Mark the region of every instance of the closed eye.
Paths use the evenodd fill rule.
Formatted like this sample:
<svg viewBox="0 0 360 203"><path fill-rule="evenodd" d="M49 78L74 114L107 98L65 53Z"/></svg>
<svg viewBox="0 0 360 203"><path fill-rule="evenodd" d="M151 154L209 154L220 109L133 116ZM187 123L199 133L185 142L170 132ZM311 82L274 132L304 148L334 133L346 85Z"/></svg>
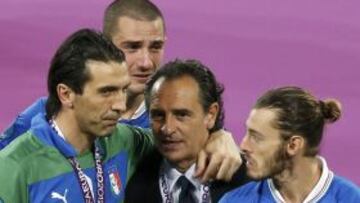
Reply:
<svg viewBox="0 0 360 203"><path fill-rule="evenodd" d="M183 109L179 109L181 110L174 110L173 113L176 117L177 118L180 120L186 119L186 118L191 116L192 114L189 110Z"/></svg>
<svg viewBox="0 0 360 203"><path fill-rule="evenodd" d="M122 44L121 49L124 51L130 52L134 52L141 48L142 47L142 43L140 42L126 42Z"/></svg>

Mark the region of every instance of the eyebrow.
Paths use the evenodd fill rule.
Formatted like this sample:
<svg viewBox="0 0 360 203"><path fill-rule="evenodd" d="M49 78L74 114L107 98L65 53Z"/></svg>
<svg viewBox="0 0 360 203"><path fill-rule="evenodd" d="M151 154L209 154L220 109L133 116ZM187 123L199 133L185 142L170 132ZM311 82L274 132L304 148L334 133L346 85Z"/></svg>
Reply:
<svg viewBox="0 0 360 203"><path fill-rule="evenodd" d="M171 111L173 112L172 113L176 115L177 114L182 114L184 113L188 115L192 115L192 112L187 109L175 109ZM150 111L150 113L155 113L164 112L164 110L160 108L154 107L156 108L151 108Z"/></svg>
<svg viewBox="0 0 360 203"><path fill-rule="evenodd" d="M188 115L192 115L192 112L190 110L186 109L174 109L172 112L175 114L183 114L184 113Z"/></svg>
<svg viewBox="0 0 360 203"><path fill-rule="evenodd" d="M163 110L159 108L152 108L154 109L150 109L150 114L155 113L163 112Z"/></svg>
<svg viewBox="0 0 360 203"><path fill-rule="evenodd" d="M98 92L115 91L119 89L119 88L115 86L103 86L105 87L100 87L98 90Z"/></svg>
<svg viewBox="0 0 360 203"><path fill-rule="evenodd" d="M125 46L130 46L128 45L135 46L133 45L138 46L139 46L144 42L140 41L135 41L127 40L129 41L125 41L120 44L120 45Z"/></svg>
<svg viewBox="0 0 360 203"><path fill-rule="evenodd" d="M163 40L155 40L150 42L153 44L164 44L165 41Z"/></svg>
<svg viewBox="0 0 360 203"><path fill-rule="evenodd" d="M129 40L124 41L120 44L142 44L143 42L143 40L133 40L129 39ZM165 42L166 41L161 39L157 39L150 42L152 44L164 44Z"/></svg>

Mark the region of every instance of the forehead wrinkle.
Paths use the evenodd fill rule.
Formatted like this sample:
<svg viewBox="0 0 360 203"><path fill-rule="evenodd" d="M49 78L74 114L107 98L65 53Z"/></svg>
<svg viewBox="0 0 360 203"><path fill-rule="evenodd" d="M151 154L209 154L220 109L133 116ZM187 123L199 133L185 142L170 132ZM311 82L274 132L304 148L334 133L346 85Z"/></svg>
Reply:
<svg viewBox="0 0 360 203"><path fill-rule="evenodd" d="M199 92L200 90L199 86L196 80L190 76L186 75L175 78L162 79L161 84L159 81L158 99L164 99L168 101L173 103L171 106L173 110L184 110L193 111L197 108L193 105L199 106L202 113L205 113L201 100ZM161 98L159 97L161 93ZM169 99L166 98L171 98Z"/></svg>

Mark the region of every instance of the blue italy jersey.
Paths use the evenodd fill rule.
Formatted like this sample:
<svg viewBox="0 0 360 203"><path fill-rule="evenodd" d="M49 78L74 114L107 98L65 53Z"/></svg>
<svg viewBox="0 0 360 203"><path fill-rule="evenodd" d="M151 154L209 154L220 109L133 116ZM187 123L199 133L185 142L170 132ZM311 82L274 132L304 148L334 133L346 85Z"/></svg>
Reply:
<svg viewBox="0 0 360 203"><path fill-rule="evenodd" d="M307 203L339 203L337 202L346 203L360 203L360 189L356 185L349 181L343 178L338 176L334 176L331 171L328 175L321 177L319 182L307 197L304 202ZM235 203L239 202L264 203L280 203L284 202L283 198L282 198L280 193L276 190L274 185L270 179L261 181L252 182L233 190L226 194L224 196L220 201L220 203Z"/></svg>
<svg viewBox="0 0 360 203"><path fill-rule="evenodd" d="M120 120L120 122L126 124L139 127L146 128L150 128L149 120L150 122L149 114L145 106L145 102L143 101L141 105L138 108L134 114L130 119L124 119Z"/></svg>
<svg viewBox="0 0 360 203"><path fill-rule="evenodd" d="M80 203L85 202L83 192L76 173L69 162L68 158L76 158L82 169L87 182L90 187L91 193L97 200L97 184L95 163L93 153L89 150L81 154L70 144L65 139L58 135L45 119L44 114L39 114L33 119L31 129L16 139L0 152L0 202L11 203L34 202L32 203L43 202L49 203L66 202L73 202ZM96 144L100 149L102 156L103 177L105 190L105 202L114 202L118 203L123 201L126 184L129 179L133 174L136 167L140 159L154 148L152 137L149 130L145 130L118 123L117 127L111 135L97 139Z"/></svg>

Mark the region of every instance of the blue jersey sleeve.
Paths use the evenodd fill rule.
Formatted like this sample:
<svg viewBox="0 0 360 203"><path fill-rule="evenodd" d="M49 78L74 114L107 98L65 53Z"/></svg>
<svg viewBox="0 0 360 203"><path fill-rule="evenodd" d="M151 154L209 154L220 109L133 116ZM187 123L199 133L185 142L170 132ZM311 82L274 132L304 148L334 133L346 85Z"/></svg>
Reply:
<svg viewBox="0 0 360 203"><path fill-rule="evenodd" d="M0 150L4 148L6 146L12 141L20 135L24 133L29 129L31 125L31 121L37 114L41 113L45 113L45 107L47 99L47 97L42 97L37 100L24 111L17 116L17 117L9 127L4 131L0 137Z"/></svg>

